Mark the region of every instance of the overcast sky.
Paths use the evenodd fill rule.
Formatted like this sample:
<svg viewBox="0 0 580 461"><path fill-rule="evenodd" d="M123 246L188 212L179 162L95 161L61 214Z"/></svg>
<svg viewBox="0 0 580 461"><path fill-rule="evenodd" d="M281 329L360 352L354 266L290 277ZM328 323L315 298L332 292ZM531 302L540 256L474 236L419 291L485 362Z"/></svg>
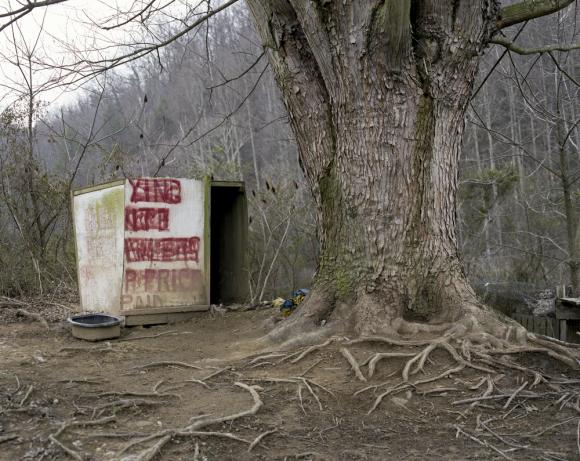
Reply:
<svg viewBox="0 0 580 461"><path fill-rule="evenodd" d="M39 8L18 21L16 25L5 29L0 35L0 106L5 107L16 99L25 86L24 82L30 78L22 75L15 63L15 38L21 50L34 48L36 57L43 62L50 61L58 63L74 60L76 54L70 50L86 50L98 48L108 56L122 52L114 45L118 43L130 43L144 32L139 27L132 25L106 32L99 30L94 23L102 24L109 20L109 25L119 23L118 11L137 11L148 2L144 0L69 0L62 3L43 8ZM54 107L71 102L78 95L77 86L66 88L59 88L41 93L40 98ZM178 17L183 17L188 1L160 0L157 5L171 4L169 13ZM53 71L43 71L37 65L32 77L36 87L50 78L59 75ZM14 9L26 2L26 0L0 0L0 12ZM172 21L166 16L153 21L166 23Z"/></svg>

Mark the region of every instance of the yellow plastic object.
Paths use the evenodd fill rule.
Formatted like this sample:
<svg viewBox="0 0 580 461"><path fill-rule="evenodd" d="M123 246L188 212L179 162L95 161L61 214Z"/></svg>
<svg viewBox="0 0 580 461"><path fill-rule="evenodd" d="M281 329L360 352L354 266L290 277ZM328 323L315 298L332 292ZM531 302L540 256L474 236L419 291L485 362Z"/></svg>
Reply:
<svg viewBox="0 0 580 461"><path fill-rule="evenodd" d="M284 304L285 300L284 298L278 297L272 301L272 306L276 308L279 308Z"/></svg>

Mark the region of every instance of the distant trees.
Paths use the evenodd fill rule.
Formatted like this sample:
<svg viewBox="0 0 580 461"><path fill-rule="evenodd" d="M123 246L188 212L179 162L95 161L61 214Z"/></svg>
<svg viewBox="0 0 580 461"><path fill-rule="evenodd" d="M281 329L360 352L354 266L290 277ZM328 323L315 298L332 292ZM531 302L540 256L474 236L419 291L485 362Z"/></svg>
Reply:
<svg viewBox="0 0 580 461"><path fill-rule="evenodd" d="M207 24L203 19L212 6L206 2L186 8L182 23L169 21L169 15L156 10L165 4L155 1L142 18L136 13L149 2L135 3L134 12L119 12L95 31L104 35L134 23L131 38L140 30L147 39L170 44L145 50L147 40L136 40L116 55L145 55L139 61L127 57L127 67L100 73L116 64L107 58L89 65L86 50L77 50L77 66L66 66L23 44L13 15L1 16L6 40L16 41L14 49L3 57L4 64L22 68L52 65L52 74L34 73L32 95L24 77L10 84L12 92L21 91L20 101L4 113L2 143L14 145L1 151L3 182L10 185L0 196L3 263L35 248L24 276L3 272L1 290L12 292L11 284L19 280L17 291L43 290L63 280L72 285L70 236L67 232L69 189L125 176L148 175L201 176L208 173L218 179L244 179L251 203L251 279L254 299L306 285L316 265L317 251L314 206L297 162L297 149L279 93L247 11L239 5L211 16ZM461 164L459 229L460 245L470 278L483 281L520 280L546 285L578 279L578 180L580 172L578 149L578 84L580 71L575 51L552 51L520 56L515 49L504 56L471 102ZM543 18L527 24L517 39L518 47L577 42L576 11L568 8L560 15ZM45 90L74 79L74 70L86 75L105 75L99 84L85 85L77 102L57 110L43 110ZM481 83L509 45L494 47L484 60L476 88ZM20 230L10 214L25 212L17 221L31 222ZM199 20L199 24L187 34L177 35ZM24 171L39 171L29 179ZM27 203L19 211L12 205ZM46 2L32 2L34 9ZM37 200L40 213L33 212Z"/></svg>
<svg viewBox="0 0 580 461"><path fill-rule="evenodd" d="M58 208L58 219L53 219L48 245L54 247L37 271L27 258L19 263L29 271L17 274L4 273L9 278L0 288L4 293L33 292L54 288L62 278L71 286L70 274L74 274L71 236L69 232L68 197L69 189L103 182L121 177L146 176L211 177L224 180L245 180L250 204L250 272L252 299L256 301L271 296L273 287L280 293L285 293L308 283L315 266L316 252L313 212L297 161L296 148L287 125L287 117L263 53L245 10L238 8L214 17L208 27L194 37L184 37L117 72L108 72L79 91L77 101L65 107L34 113L33 155L38 169L54 187L59 184L59 197L42 192L44 214ZM13 244L23 241L8 213L1 213L0 223L7 232L5 257L14 261L22 248ZM161 37L171 37L177 32L173 24L157 31ZM14 121L7 126L22 132L22 143L26 140L24 123ZM13 192L12 201L20 201L27 190L41 190L36 186ZM16 165L21 161L21 149L11 154ZM9 205L8 196L0 197L0 208ZM33 97L39 104L46 93L41 91ZM28 177L21 168L16 176L23 180ZM10 169L2 168L7 180L11 178ZM56 277L48 276L48 266ZM7 117L14 108L5 111ZM39 52L37 61L44 59Z"/></svg>
<svg viewBox="0 0 580 461"><path fill-rule="evenodd" d="M493 66L497 66L473 100L468 115L468 127L463 151L461 188L462 248L472 276L482 281L525 281L547 286L562 283L572 284L578 292L579 239L578 230L578 201L580 170L579 128L580 118L580 70L577 57L578 51L546 51L524 55L495 46L482 66L480 80L489 75ZM543 18L528 24L518 34L519 52L538 49L538 43L575 43L579 41L577 29L578 12L570 8L557 17Z"/></svg>

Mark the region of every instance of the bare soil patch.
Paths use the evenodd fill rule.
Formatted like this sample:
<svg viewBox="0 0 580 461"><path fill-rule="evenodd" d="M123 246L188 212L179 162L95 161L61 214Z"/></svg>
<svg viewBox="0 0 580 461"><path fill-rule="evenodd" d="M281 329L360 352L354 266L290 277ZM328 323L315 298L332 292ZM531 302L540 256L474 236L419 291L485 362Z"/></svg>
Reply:
<svg viewBox="0 0 580 461"><path fill-rule="evenodd" d="M203 313L187 323L124 330L120 340L92 344L73 339L64 322L51 323L48 330L38 322L0 324L0 460L146 460L250 460L324 460L440 459L449 460L569 460L580 459L580 375L543 355L532 353L509 358L510 362L532 367L553 378L549 387L545 382L533 385L534 378L523 369L495 368L490 374L468 368L422 385L406 386L400 375L411 354L417 354L423 348L370 343L350 344L337 340L301 356L299 352L267 349L257 340L266 333L265 320L277 314L276 310L229 312L222 317ZM423 371L414 376L415 381L439 376L457 365L445 350L436 349L429 355ZM388 354L373 362L374 374L369 378L370 360L377 352ZM379 395L386 393L375 409L369 414ZM460 402L484 396L484 400Z"/></svg>

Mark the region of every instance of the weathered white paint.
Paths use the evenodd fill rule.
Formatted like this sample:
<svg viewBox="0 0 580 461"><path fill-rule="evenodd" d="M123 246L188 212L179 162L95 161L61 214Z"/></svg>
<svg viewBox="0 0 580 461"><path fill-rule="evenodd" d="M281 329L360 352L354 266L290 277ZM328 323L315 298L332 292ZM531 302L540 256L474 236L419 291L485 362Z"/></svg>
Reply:
<svg viewBox="0 0 580 461"><path fill-rule="evenodd" d="M123 272L124 224L124 201L125 193L123 184L73 196L74 224L76 239L78 270L78 279L82 309L86 311L106 311L114 314L119 312Z"/></svg>
<svg viewBox="0 0 580 461"><path fill-rule="evenodd" d="M203 181L187 179L163 178L138 178L95 190L77 191L73 197L74 219L77 247L78 275L82 309L89 311L103 311L124 315L196 310L208 303L208 283L204 250L205 244L205 185ZM139 193L134 195L136 186Z"/></svg>
<svg viewBox="0 0 580 461"><path fill-rule="evenodd" d="M152 178L141 178L126 182L125 191L125 201L126 207L145 209L168 210L168 224L164 230L133 230L125 229L125 239L153 239L157 242L161 239L197 239L197 261L180 259L168 261L153 260L131 261L127 254L127 245L125 249L123 283L123 290L121 298L121 312L127 315L140 313L144 310L168 308L178 306L190 306L208 304L205 268L204 240L205 206L205 189L203 181L187 179L165 178L157 178L161 181L168 179L179 182L181 187L179 203L166 203L152 191L149 200L158 200L132 202L136 181L153 181ZM169 198L176 196L169 194Z"/></svg>

